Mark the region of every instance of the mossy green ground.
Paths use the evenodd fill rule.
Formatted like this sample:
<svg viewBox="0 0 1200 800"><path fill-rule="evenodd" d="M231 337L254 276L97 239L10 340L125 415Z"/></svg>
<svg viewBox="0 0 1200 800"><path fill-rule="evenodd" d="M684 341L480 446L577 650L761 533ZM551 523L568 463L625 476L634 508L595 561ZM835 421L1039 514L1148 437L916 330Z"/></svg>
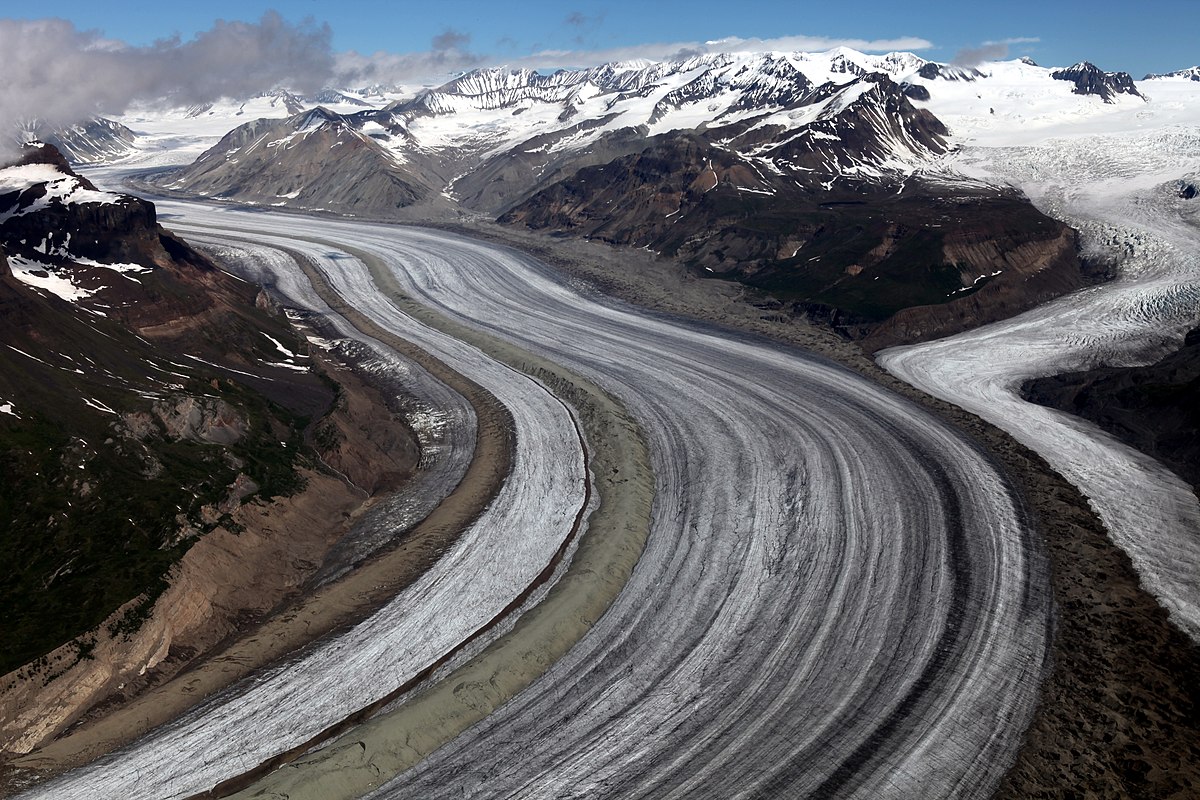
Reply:
<svg viewBox="0 0 1200 800"><path fill-rule="evenodd" d="M200 375L179 393L218 396L233 405L249 419L249 434L229 447L185 440L175 441L156 433L139 443L118 434L114 415L78 413L68 429L60 409L47 408L0 422L0 517L7 522L0 530L0 552L5 553L6 568L0 575L0 605L7 611L0 633L0 674L10 671L99 624L119 606L145 592L153 596L165 588L164 575L186 551L192 539L176 539L185 521L200 532L216 526L201 520L200 507L220 503L239 473L244 473L260 487L259 498L290 494L302 488L295 468L305 452L302 433L306 422L245 387L227 380L218 381L219 391ZM147 468L149 458L162 466L154 475Z"/></svg>

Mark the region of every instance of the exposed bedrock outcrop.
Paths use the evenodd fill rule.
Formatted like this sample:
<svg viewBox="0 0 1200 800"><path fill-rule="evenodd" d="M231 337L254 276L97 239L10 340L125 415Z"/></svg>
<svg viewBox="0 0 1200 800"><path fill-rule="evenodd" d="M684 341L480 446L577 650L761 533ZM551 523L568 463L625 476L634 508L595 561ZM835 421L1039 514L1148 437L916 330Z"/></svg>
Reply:
<svg viewBox="0 0 1200 800"><path fill-rule="evenodd" d="M1011 316L1086 285L1088 281L1079 258L1077 233L1063 224L1054 236L1020 243L1007 242L975 234L945 244L947 263L970 264L980 278L962 297L942 304L918 306L902 309L871 331L862 344L872 351L899 344L939 338Z"/></svg>
<svg viewBox="0 0 1200 800"><path fill-rule="evenodd" d="M1027 399L1083 416L1132 446L1162 461L1189 483L1200 488L1200 328L1195 328L1187 335L1180 349L1152 365L1124 368L1107 367L1085 372L1069 373L1037 379L1026 384L1023 391Z"/></svg>
<svg viewBox="0 0 1200 800"><path fill-rule="evenodd" d="M1056 80L1068 81L1074 84L1073 92L1077 94L1098 96L1108 103L1115 103L1117 94L1125 94L1141 98L1142 96L1137 89L1130 74L1126 72L1105 72L1089 62L1084 61L1064 69L1051 72L1050 77Z"/></svg>
<svg viewBox="0 0 1200 800"><path fill-rule="evenodd" d="M120 425L122 430L138 440L144 440L154 435L164 435L175 441L184 440L224 445L230 445L242 439L249 430L249 424L244 414L231 404L219 398L177 395L154 402L150 411L128 412L122 415Z"/></svg>

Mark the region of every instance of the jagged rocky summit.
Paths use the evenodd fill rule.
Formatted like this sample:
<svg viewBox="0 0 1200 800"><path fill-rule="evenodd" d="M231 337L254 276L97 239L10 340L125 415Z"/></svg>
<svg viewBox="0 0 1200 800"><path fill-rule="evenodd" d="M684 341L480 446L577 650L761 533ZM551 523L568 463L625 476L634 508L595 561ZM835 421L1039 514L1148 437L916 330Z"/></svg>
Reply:
<svg viewBox="0 0 1200 800"><path fill-rule="evenodd" d="M1096 95L1108 103L1112 103L1119 94L1142 97L1129 73L1125 72L1105 72L1089 62L1084 61L1062 70L1057 70L1050 73L1051 79L1073 82L1075 93L1083 95Z"/></svg>

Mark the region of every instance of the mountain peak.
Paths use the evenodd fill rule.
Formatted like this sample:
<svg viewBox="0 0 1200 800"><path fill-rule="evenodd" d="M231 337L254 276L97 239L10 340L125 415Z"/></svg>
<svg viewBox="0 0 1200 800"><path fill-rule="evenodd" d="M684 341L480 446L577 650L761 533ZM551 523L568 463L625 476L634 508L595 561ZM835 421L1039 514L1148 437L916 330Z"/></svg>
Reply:
<svg viewBox="0 0 1200 800"><path fill-rule="evenodd" d="M9 164L0 164L0 169L33 165L44 165L51 166L64 177L68 177L72 179L71 185L92 192L96 192L96 188L91 182L74 171L67 159L55 145L37 140L32 140L23 144L20 157Z"/></svg>
<svg viewBox="0 0 1200 800"><path fill-rule="evenodd" d="M1104 72L1090 62L1082 61L1066 69L1053 71L1049 74L1052 79L1072 82L1075 84L1074 93L1082 95L1097 95L1106 103L1115 103L1117 94L1126 94L1144 99L1135 86L1132 77L1126 72Z"/></svg>
<svg viewBox="0 0 1200 800"><path fill-rule="evenodd" d="M941 78L945 80L958 81L973 81L985 75L974 67L968 67L949 64L942 64L935 62L927 62L916 72L920 77L930 80Z"/></svg>
<svg viewBox="0 0 1200 800"><path fill-rule="evenodd" d="M296 122L296 128L299 133L310 132L332 124L345 121L345 117L323 106L319 105L313 108L300 112L292 117Z"/></svg>
<svg viewBox="0 0 1200 800"><path fill-rule="evenodd" d="M77 177L64 156L54 145L37 140L33 140L23 143L20 157L14 163L0 166L18 166L34 164L46 164L54 166L60 171L69 176Z"/></svg>
<svg viewBox="0 0 1200 800"><path fill-rule="evenodd" d="M1192 66L1192 67L1167 73L1159 74L1147 74L1143 80L1180 79L1200 82L1200 66Z"/></svg>
<svg viewBox="0 0 1200 800"><path fill-rule="evenodd" d="M831 58L843 58L851 60L862 59L865 57L864 53L846 46L837 46L825 52L825 55Z"/></svg>

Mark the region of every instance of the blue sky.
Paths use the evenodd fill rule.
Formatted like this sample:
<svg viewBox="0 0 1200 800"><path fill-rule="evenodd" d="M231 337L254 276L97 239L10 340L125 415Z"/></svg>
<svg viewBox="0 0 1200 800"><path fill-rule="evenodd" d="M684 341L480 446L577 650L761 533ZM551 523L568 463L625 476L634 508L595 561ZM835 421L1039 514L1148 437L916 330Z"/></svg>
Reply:
<svg viewBox="0 0 1200 800"><path fill-rule="evenodd" d="M335 51L413 53L446 50L478 58L480 64L510 63L546 50L559 52L564 66L608 55L666 55L674 46L732 37L767 40L794 37L818 44L848 40L874 43L901 39L930 47L908 47L928 58L947 61L963 50L1010 40L1009 56L1029 55L1044 65L1064 65L1087 58L1105 69L1130 71L1137 79L1147 72L1180 69L1200 62L1200 0L1150 0L1140 3L1110 0L1017 0L957 3L891 0L755 2L704 0L611 0L607 2L468 2L461 0L379 2L364 0L295 0L291 2L212 0L202 3L185 3L60 0L51 6L5 1L4 17L21 19L47 16L43 8L83 29L100 29L106 37L141 46L176 33L186 39L211 27L215 19L255 21L268 9L276 9L292 23L309 16L330 26Z"/></svg>

